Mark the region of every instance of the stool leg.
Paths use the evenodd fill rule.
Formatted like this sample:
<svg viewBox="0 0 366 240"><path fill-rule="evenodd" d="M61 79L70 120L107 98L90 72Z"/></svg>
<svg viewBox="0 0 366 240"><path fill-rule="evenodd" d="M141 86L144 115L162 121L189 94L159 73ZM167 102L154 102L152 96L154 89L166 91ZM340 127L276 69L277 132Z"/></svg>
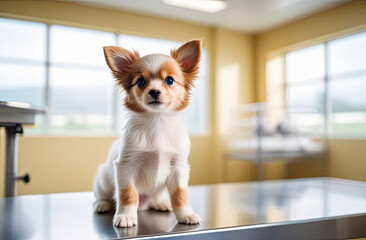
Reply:
<svg viewBox="0 0 366 240"><path fill-rule="evenodd" d="M22 129L21 125L17 125L13 126L7 126L5 127L6 131L6 172L5 191L5 195L6 197L15 196L16 194L16 183L18 155L18 133L22 133Z"/></svg>

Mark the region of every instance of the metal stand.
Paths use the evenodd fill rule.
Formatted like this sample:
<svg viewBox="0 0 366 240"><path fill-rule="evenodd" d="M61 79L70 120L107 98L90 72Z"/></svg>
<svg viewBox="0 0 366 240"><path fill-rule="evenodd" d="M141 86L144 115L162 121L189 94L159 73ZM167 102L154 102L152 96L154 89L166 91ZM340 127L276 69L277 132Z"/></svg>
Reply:
<svg viewBox="0 0 366 240"><path fill-rule="evenodd" d="M12 125L5 126L6 134L6 170L5 193L6 197L16 196L16 180L22 180L25 182L29 182L29 174L25 174L24 176L17 176L18 160L18 142L19 134L23 134L23 129L21 124L16 124Z"/></svg>
<svg viewBox="0 0 366 240"><path fill-rule="evenodd" d="M18 148L18 136L23 133L22 124L34 124L36 114L42 114L46 113L47 108L43 107L37 107L28 103L20 102L10 102L0 101L0 127L5 127L6 133L6 165L5 188L5 196L7 197L16 195L16 180L22 180L26 183L30 181L29 173L23 176L17 176Z"/></svg>
<svg viewBox="0 0 366 240"><path fill-rule="evenodd" d="M264 134L264 126L263 113L265 105L263 103L259 103L258 107L257 116L257 124L258 122L257 131L257 141L258 146L257 151L257 156L256 163L257 169L257 180L259 181L263 180L263 167L262 148L262 134Z"/></svg>

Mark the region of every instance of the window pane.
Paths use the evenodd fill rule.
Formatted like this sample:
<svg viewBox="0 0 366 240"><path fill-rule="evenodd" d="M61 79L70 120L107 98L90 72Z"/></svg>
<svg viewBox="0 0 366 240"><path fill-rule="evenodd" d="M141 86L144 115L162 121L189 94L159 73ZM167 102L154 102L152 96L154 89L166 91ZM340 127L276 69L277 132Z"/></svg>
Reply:
<svg viewBox="0 0 366 240"><path fill-rule="evenodd" d="M365 136L366 132L366 112L344 112L342 113L333 113L332 116L332 124L331 128L332 130L332 134L337 135L342 135L361 136Z"/></svg>
<svg viewBox="0 0 366 240"><path fill-rule="evenodd" d="M346 79L342 79L330 81L330 88L332 107L332 112L351 112L366 111L366 76L360 76L358 77L350 78Z"/></svg>
<svg viewBox="0 0 366 240"><path fill-rule="evenodd" d="M338 134L361 135L366 133L366 94L365 96L366 88L366 76L353 77L355 78L342 79L330 81L330 89L332 108L332 124L331 128L333 134Z"/></svg>
<svg viewBox="0 0 366 240"><path fill-rule="evenodd" d="M314 134L324 134L324 103L325 105L324 84L322 83L315 83L317 84L312 84L297 86L291 86L286 89L286 94L287 110L289 114L289 118L291 122L296 128L299 132L303 133Z"/></svg>
<svg viewBox="0 0 366 240"><path fill-rule="evenodd" d="M329 42L329 70L331 76L337 74L363 70L364 72L366 69L366 31L361 33L356 34L346 37L335 40Z"/></svg>
<svg viewBox="0 0 366 240"><path fill-rule="evenodd" d="M0 63L0 100L5 101L21 101L37 105L44 105L44 99L45 77L45 70L44 66L40 66L36 65L32 66Z"/></svg>
<svg viewBox="0 0 366 240"><path fill-rule="evenodd" d="M291 113L290 111L289 115L289 119L292 126L293 125L298 133L302 134L319 135L324 134L324 115L320 113Z"/></svg>
<svg viewBox="0 0 366 240"><path fill-rule="evenodd" d="M324 64L324 46L325 45L321 44L288 53L286 56L286 76L287 82L294 82L307 80L312 79L322 79L325 73Z"/></svg>
<svg viewBox="0 0 366 240"><path fill-rule="evenodd" d="M318 83L314 84L288 87L286 90L286 102L288 107L291 111L310 112L316 112L320 113L324 112L325 95L324 92L324 83Z"/></svg>
<svg viewBox="0 0 366 240"><path fill-rule="evenodd" d="M22 59L44 61L46 56L45 52L46 40L46 26L45 24L13 20L0 18L0 57L11 58L18 58Z"/></svg>
<svg viewBox="0 0 366 240"><path fill-rule="evenodd" d="M144 56L149 54L158 53L163 54L170 55L170 50L173 48L179 47L182 43L174 41L160 39L148 38L141 37L128 35L119 35L119 46L131 50L137 50L140 54L140 56Z"/></svg>
<svg viewBox="0 0 366 240"><path fill-rule="evenodd" d="M190 104L184 111L184 117L191 134L206 134L208 131L208 113L207 109L208 89L208 82L207 78L208 70L208 62L207 51L203 48L201 59L199 76L196 81L196 88L193 89ZM119 46L123 47L130 50L137 49L141 56L155 53L159 53L169 55L172 48L177 48L183 43L168 40L148 38L126 35L119 35Z"/></svg>
<svg viewBox="0 0 366 240"><path fill-rule="evenodd" d="M51 121L52 131L56 132L60 132L80 130L86 130L86 132L105 132L110 129L112 121L111 108L112 93L114 86L111 76L108 72L88 70L80 70L52 67L50 76L52 89L51 90Z"/></svg>
<svg viewBox="0 0 366 240"><path fill-rule="evenodd" d="M108 46L115 45L115 37L113 33L111 33L75 28L60 26L52 26L50 30L51 40L51 62L54 63L73 64L91 66L100 66L105 67L106 65L103 50L103 46Z"/></svg>

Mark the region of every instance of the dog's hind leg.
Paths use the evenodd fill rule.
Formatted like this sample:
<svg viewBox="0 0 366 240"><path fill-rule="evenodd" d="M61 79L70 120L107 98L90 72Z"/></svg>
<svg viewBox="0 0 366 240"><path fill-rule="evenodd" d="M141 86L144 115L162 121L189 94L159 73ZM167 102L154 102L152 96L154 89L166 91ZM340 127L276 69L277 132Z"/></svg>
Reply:
<svg viewBox="0 0 366 240"><path fill-rule="evenodd" d="M170 199L169 194L166 188L163 189L163 190L152 196L152 198L149 205L150 207L151 208L160 211L172 211L172 207Z"/></svg>
<svg viewBox="0 0 366 240"><path fill-rule="evenodd" d="M93 189L96 200L93 204L94 211L98 213L101 213L110 211L114 209L114 203L113 198L114 190L114 186L111 182L108 176L106 168L106 164L103 164L98 167L97 173L94 179Z"/></svg>

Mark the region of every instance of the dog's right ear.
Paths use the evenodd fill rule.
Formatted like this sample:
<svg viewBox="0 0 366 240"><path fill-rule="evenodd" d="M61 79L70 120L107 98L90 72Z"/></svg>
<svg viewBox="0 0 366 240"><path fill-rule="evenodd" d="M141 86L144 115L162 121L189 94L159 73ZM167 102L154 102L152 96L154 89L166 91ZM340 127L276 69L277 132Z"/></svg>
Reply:
<svg viewBox="0 0 366 240"><path fill-rule="evenodd" d="M116 79L118 85L122 86L125 90L129 89L131 84L130 73L132 65L139 58L139 54L137 51L131 52L129 50L119 47L113 46L103 47L105 57L107 64L111 70L113 75Z"/></svg>

